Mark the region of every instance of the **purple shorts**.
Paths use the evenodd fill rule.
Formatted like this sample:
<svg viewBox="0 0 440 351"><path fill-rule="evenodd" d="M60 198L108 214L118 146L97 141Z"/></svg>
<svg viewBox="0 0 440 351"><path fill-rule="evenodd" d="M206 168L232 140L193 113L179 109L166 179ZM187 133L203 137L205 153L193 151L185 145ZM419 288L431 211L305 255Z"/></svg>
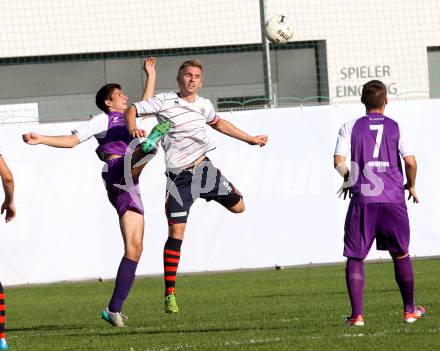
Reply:
<svg viewBox="0 0 440 351"><path fill-rule="evenodd" d="M115 185L126 186L124 175L124 157L117 158L107 161L107 165L108 167L107 172L102 172L102 177L104 181L108 197L111 203L115 208L119 216L122 217L127 210L132 210L144 215L144 210L140 194L138 179L131 179L128 189L122 189ZM129 172L131 178L131 171L130 173Z"/></svg>
<svg viewBox="0 0 440 351"><path fill-rule="evenodd" d="M373 203L363 204L350 202L345 222L344 249L344 256L362 259L366 258L375 238L377 250L386 250L391 253L400 254L408 253L408 249L410 236L409 220L405 203Z"/></svg>

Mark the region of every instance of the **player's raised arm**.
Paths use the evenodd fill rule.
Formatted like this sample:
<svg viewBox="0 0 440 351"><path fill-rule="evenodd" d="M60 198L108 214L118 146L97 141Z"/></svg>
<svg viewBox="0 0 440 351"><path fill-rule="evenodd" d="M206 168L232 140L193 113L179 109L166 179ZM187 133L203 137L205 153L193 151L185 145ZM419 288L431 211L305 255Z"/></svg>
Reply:
<svg viewBox="0 0 440 351"><path fill-rule="evenodd" d="M14 180L11 172L2 156L0 154L0 175L5 195L4 201L1 207L1 215L6 211L5 221L8 222L12 220L16 216L16 212L14 202Z"/></svg>
<svg viewBox="0 0 440 351"><path fill-rule="evenodd" d="M60 148L72 148L79 144L80 140L76 134L66 135L53 136L41 135L37 133L31 132L23 135L22 134L22 138L24 142L30 145L36 145L41 144L53 147Z"/></svg>
<svg viewBox="0 0 440 351"><path fill-rule="evenodd" d="M154 57L150 57L144 60L144 62L143 69L147 76L147 78L143 94L141 100L146 100L152 97L154 93L156 78L156 69L155 71L156 58Z"/></svg>
<svg viewBox="0 0 440 351"><path fill-rule="evenodd" d="M156 58L150 57L146 59L145 58L143 68L147 76L147 79L141 101L145 101L153 97L155 87L156 75L155 65L156 63ZM135 105L130 105L125 112L125 122L130 135L134 138L142 137L146 137L147 135L146 131L142 129L138 129L136 123L136 117L138 117L137 109Z"/></svg>
<svg viewBox="0 0 440 351"><path fill-rule="evenodd" d="M224 134L234 138L245 142L251 145L258 145L261 147L265 146L268 140L268 136L262 135L252 136L241 130L234 125L230 122L226 120L222 119L218 119L216 123L210 124L212 128Z"/></svg>
<svg viewBox="0 0 440 351"><path fill-rule="evenodd" d="M415 190L415 185L417 170L417 163L415 157L416 156L410 155L403 157L405 165L405 171L407 182L404 187L409 193L408 199L409 201L412 197L414 203L419 203L419 200Z"/></svg>

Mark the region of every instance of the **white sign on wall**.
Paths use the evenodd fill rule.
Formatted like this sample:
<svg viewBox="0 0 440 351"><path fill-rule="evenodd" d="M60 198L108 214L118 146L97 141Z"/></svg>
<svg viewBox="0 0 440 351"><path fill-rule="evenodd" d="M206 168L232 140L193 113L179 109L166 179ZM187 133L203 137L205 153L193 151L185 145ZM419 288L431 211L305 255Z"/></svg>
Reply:
<svg viewBox="0 0 440 351"><path fill-rule="evenodd" d="M382 80L386 86L389 95L396 95L399 93L397 83L393 79L390 65L363 65L359 66L345 66L341 67L338 73L338 80L335 89L335 98L360 97L363 86L367 81L374 80Z"/></svg>
<svg viewBox="0 0 440 351"><path fill-rule="evenodd" d="M24 103L22 104L14 104L0 105L0 123L4 124L5 123L32 122L36 122L39 120L38 107L38 103Z"/></svg>

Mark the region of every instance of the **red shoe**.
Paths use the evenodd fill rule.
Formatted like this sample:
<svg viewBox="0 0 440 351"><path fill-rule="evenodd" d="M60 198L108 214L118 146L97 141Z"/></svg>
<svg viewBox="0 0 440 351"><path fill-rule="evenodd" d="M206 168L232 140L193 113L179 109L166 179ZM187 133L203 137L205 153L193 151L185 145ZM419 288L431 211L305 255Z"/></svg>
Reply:
<svg viewBox="0 0 440 351"><path fill-rule="evenodd" d="M363 317L362 315L359 315L354 318L350 317L347 318L345 322L345 325L349 327L354 327L352 326L359 327L364 326L364 322Z"/></svg>
<svg viewBox="0 0 440 351"><path fill-rule="evenodd" d="M404 317L404 322L407 323L411 323L415 322L425 315L426 312L424 307L422 306L415 306L414 311L413 313L405 312Z"/></svg>

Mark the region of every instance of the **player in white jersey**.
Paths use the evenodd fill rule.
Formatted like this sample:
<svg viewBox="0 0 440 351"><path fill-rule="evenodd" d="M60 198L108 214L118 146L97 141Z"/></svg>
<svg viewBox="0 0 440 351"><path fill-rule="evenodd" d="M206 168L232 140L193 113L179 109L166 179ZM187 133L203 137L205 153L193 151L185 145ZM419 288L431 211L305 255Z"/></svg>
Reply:
<svg viewBox="0 0 440 351"><path fill-rule="evenodd" d="M251 136L237 128L231 123L219 117L210 101L197 95L203 83L203 66L198 60L188 60L181 65L178 71L177 81L179 86L179 93L173 92L155 95L150 99L133 104L126 110L126 124L132 137L144 137L146 132L136 128L136 117L140 117L154 114L159 121L169 121L172 125L171 130L162 141L166 161L167 173L166 213L169 226L169 236L164 248L165 308L166 313L177 313L178 309L175 296L175 286L177 270L180 258L180 250L183 239L190 208L197 198L202 198L208 201L213 200L219 203L233 213L241 213L246 208L241 194L212 164L206 156L207 152L213 149L206 134L207 124L216 130L222 133L252 145L264 146L269 138L265 135Z"/></svg>

